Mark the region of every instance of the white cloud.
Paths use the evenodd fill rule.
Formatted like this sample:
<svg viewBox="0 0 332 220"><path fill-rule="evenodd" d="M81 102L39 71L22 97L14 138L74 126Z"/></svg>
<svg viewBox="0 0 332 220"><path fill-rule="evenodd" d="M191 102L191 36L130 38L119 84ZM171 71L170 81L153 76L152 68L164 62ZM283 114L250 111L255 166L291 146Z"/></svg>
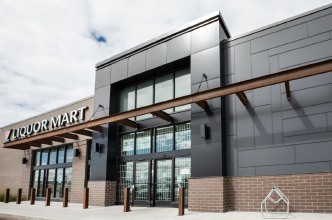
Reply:
<svg viewBox="0 0 332 220"><path fill-rule="evenodd" d="M160 35L214 11L220 10L232 35L235 36L298 14L331 3L327 0L314 1L308 0L267 0L227 1L213 0L205 1L185 0L177 1L173 0L163 1L148 0L138 1L123 0L119 1L94 0L86 1L32 1L8 1L2 0L0 6L0 127L66 104L93 94L94 90L95 64L116 54ZM96 41L92 36L92 32L106 39L106 43Z"/></svg>

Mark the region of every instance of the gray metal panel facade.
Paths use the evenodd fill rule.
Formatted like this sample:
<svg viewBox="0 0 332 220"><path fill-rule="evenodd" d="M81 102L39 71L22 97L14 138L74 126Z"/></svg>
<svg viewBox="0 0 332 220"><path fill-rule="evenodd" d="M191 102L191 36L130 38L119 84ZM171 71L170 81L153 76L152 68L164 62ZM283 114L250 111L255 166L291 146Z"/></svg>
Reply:
<svg viewBox="0 0 332 220"><path fill-rule="evenodd" d="M249 104L246 109L235 95L236 106L232 103L234 95L226 98L227 133L227 176L235 176L289 174L331 171L332 149L332 72L290 82L291 98L287 100L285 92L285 84L279 84L246 92ZM332 7L313 13L246 36L228 40L224 45L225 55L224 66L227 84L241 81L301 66L332 58Z"/></svg>

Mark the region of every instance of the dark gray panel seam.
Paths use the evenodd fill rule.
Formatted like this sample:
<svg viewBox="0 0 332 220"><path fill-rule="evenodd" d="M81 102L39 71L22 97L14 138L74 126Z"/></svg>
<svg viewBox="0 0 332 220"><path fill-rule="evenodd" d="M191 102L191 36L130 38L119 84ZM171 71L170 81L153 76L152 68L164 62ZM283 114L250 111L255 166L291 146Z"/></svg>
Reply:
<svg viewBox="0 0 332 220"><path fill-rule="evenodd" d="M239 167L242 168L248 168L253 167L257 168L262 167L270 167L284 165L301 165L308 164L323 163L327 163L325 162L329 163L331 161L327 160L329 161L321 161L311 162L295 163L280 164L266 165L251 166Z"/></svg>
<svg viewBox="0 0 332 220"><path fill-rule="evenodd" d="M332 83L328 83L324 84L313 86L300 89L296 90L289 91L291 92L300 91L312 88L321 87L321 86L332 85ZM285 94L287 92L281 92L281 94ZM323 73L325 74L330 73L332 72L326 72L328 73ZM317 105L319 104L314 104Z"/></svg>
<svg viewBox="0 0 332 220"><path fill-rule="evenodd" d="M326 57L318 59L312 60L307 62L301 63L294 65L285 67L280 69L281 72L281 70L283 71L293 69L297 67L304 66L308 65L308 64L316 62L316 61L325 60L332 58L332 56L327 56L329 57Z"/></svg>

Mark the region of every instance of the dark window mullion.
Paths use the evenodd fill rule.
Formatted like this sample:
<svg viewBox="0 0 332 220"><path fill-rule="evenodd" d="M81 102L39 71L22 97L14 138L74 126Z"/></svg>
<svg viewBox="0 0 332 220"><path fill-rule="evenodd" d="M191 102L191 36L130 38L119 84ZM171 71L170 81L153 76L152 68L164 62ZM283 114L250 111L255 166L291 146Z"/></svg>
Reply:
<svg viewBox="0 0 332 220"><path fill-rule="evenodd" d="M57 197L56 196L56 189L57 181L56 183L57 177L57 169L55 169L54 183L53 192L53 198Z"/></svg>
<svg viewBox="0 0 332 220"><path fill-rule="evenodd" d="M173 149L172 149L174 152L175 148L175 124L173 124Z"/></svg>
<svg viewBox="0 0 332 220"><path fill-rule="evenodd" d="M175 99L175 70L173 73L173 99ZM173 112L175 112L175 107L173 107Z"/></svg>
<svg viewBox="0 0 332 220"><path fill-rule="evenodd" d="M134 150L133 155L136 155L136 141L137 135L135 131L134 134Z"/></svg>
<svg viewBox="0 0 332 220"><path fill-rule="evenodd" d="M63 170L62 186L61 198L63 198L63 194L65 185L65 173L66 169L64 168L62 168Z"/></svg>
<svg viewBox="0 0 332 220"><path fill-rule="evenodd" d="M172 176L171 191L171 201L174 202L174 198L175 186L175 157L172 157Z"/></svg>

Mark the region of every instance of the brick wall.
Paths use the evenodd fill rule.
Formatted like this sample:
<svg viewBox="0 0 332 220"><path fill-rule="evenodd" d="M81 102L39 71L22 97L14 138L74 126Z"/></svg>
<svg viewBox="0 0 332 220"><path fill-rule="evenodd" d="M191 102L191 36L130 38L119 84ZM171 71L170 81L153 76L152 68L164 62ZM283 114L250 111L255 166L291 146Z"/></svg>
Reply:
<svg viewBox="0 0 332 220"><path fill-rule="evenodd" d="M94 206L108 206L115 205L116 195L116 181L88 181L89 195L89 205Z"/></svg>
<svg viewBox="0 0 332 220"><path fill-rule="evenodd" d="M222 177L194 179L189 179L189 190L188 207L190 211L222 212L229 211L260 211L260 205L263 200L271 190L274 184L279 188L290 201L290 212L311 212L332 213L332 172L328 173L301 174L291 175L278 175L264 176L242 177ZM274 204L270 201L267 206L269 211L285 211L286 207L285 203ZM278 199L275 195L273 198Z"/></svg>
<svg viewBox="0 0 332 220"><path fill-rule="evenodd" d="M188 203L189 211L210 212L222 212L226 211L227 207L227 202L225 194L226 193L225 189L226 183L225 184L226 177L214 177L212 178L193 178L189 179Z"/></svg>
<svg viewBox="0 0 332 220"><path fill-rule="evenodd" d="M80 153L79 157L73 157L72 168L72 180L71 189L70 202L75 203L83 203L83 199L84 193L85 183L87 176L87 140L83 140L78 142L73 143L73 149L80 149Z"/></svg>
<svg viewBox="0 0 332 220"><path fill-rule="evenodd" d="M25 196L27 200L28 199L30 194L30 178L32 174L31 170L32 170L33 159L32 158L32 150L25 150L22 155L22 158L25 157L27 158L27 162L26 164L22 164L23 168L22 167L21 183L22 193L22 197ZM11 194L17 195L17 190L16 192L11 191Z"/></svg>

